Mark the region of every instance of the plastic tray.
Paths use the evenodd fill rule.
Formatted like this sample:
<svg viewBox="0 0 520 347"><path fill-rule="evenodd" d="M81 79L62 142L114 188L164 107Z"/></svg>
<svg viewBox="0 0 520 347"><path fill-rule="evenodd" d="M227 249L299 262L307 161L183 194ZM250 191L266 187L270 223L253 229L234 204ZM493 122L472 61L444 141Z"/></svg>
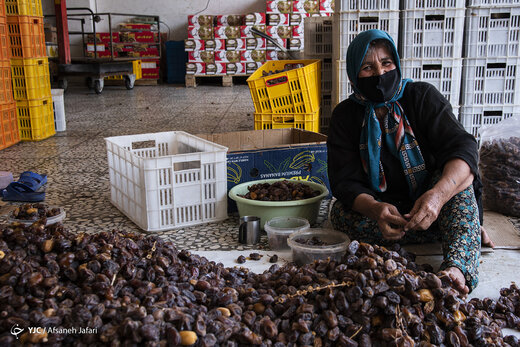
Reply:
<svg viewBox="0 0 520 347"><path fill-rule="evenodd" d="M333 50L332 46L333 42L332 32L333 28L333 19L330 17L306 17L304 20L304 54L306 58L332 58ZM323 65L322 67L322 75L323 73Z"/></svg>
<svg viewBox="0 0 520 347"><path fill-rule="evenodd" d="M17 108L18 122L21 140L34 141L42 140L54 135L56 133L54 121L54 116L52 98L48 96L47 98L16 101Z"/></svg>
<svg viewBox="0 0 520 347"><path fill-rule="evenodd" d="M367 11L390 10L399 10L399 0L335 0L335 11Z"/></svg>
<svg viewBox="0 0 520 347"><path fill-rule="evenodd" d="M62 207L57 207L60 209L60 213L57 215L52 217L48 217L46 222L46 226L50 225L55 224L64 220L66 216L66 212L65 211ZM11 213L9 216L8 221L9 223L13 223L15 222L20 223L26 225L30 225L37 221L37 219L31 220L23 220L14 218ZM49 209L55 208L58 206L49 206Z"/></svg>
<svg viewBox="0 0 520 347"><path fill-rule="evenodd" d="M7 16L43 16L41 0L5 0L6 8L6 12Z"/></svg>
<svg viewBox="0 0 520 347"><path fill-rule="evenodd" d="M11 65L13 89L15 100L39 99L49 97L51 96L51 91L49 69L48 58L11 59Z"/></svg>
<svg viewBox="0 0 520 347"><path fill-rule="evenodd" d="M330 229L315 229L311 228L304 231L295 232L289 236L287 242L292 251L293 262L299 265L304 265L319 260L324 260L329 258L335 261L340 261L342 257L345 253L349 242L348 236L344 233ZM307 240L313 237L317 237L323 241L331 244L322 246L314 245L306 245L295 241L298 239L302 239Z"/></svg>
<svg viewBox="0 0 520 347"><path fill-rule="evenodd" d="M254 130L260 130L274 129L295 128L315 132L319 132L319 117L320 111L319 108L316 112L310 113L296 113L292 114L270 113L254 113Z"/></svg>
<svg viewBox="0 0 520 347"><path fill-rule="evenodd" d="M465 9L465 0L404 0L404 6L403 10L428 9Z"/></svg>
<svg viewBox="0 0 520 347"><path fill-rule="evenodd" d="M8 16L7 21L10 45L12 58L29 58L46 57L47 55L45 41L44 26L42 17L28 16Z"/></svg>
<svg viewBox="0 0 520 347"><path fill-rule="evenodd" d="M517 6L520 4L520 0L469 0L468 3L468 7L495 7L493 8L504 6Z"/></svg>
<svg viewBox="0 0 520 347"><path fill-rule="evenodd" d="M8 61L11 57L11 52L9 43L9 39L7 25L4 23L0 23L0 61ZM1 3L0 6L1 8Z"/></svg>
<svg viewBox="0 0 520 347"><path fill-rule="evenodd" d="M0 61L0 104L5 104L10 103L14 101L13 96L12 84L11 77L11 66L9 60Z"/></svg>
<svg viewBox="0 0 520 347"><path fill-rule="evenodd" d="M322 101L320 111L321 112L320 117L320 132L326 135L327 134L332 114L332 107L331 103L332 101L330 93L329 95L323 95L322 97Z"/></svg>
<svg viewBox="0 0 520 347"><path fill-rule="evenodd" d="M459 119L466 130L476 138L480 143L480 130L482 126L494 124L498 123L504 119L520 115L520 105L480 105L476 106L463 106L461 107Z"/></svg>
<svg viewBox="0 0 520 347"><path fill-rule="evenodd" d="M334 108L337 104L346 99L349 95L353 93L353 90L350 83L347 75L346 64L346 60L336 60L333 65L333 76L336 76L335 81L333 84L332 95L331 107Z"/></svg>
<svg viewBox="0 0 520 347"><path fill-rule="evenodd" d="M17 114L16 109L16 105L14 101L6 104L0 104L0 150L6 148L19 142L20 140L20 136L18 126Z"/></svg>

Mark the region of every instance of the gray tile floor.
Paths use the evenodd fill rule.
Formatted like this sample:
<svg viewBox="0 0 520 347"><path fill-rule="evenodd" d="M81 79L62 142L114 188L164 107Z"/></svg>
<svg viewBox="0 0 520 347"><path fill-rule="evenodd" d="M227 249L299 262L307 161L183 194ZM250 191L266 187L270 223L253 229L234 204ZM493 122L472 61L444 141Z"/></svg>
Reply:
<svg viewBox="0 0 520 347"><path fill-rule="evenodd" d="M111 204L106 151L104 137L179 130L195 134L247 130L253 130L253 104L246 84L229 87L200 85L196 88L170 85L148 86L138 86L129 92L122 86L107 86L100 96L82 86L71 86L64 96L67 130L41 142L21 142L0 152L0 171L11 171L16 178L22 172L28 170L49 175L45 203L64 207L67 214L65 225L75 232L94 232L113 229L135 231L141 230L116 208ZM240 245L237 238L237 216L231 216L227 221L156 233L171 239L181 248L204 250L245 250L253 247ZM318 225L324 222L329 201L323 201ZM514 219L515 226L520 230L520 219ZM261 243L257 248L266 247L266 236ZM7 218L0 215L0 222Z"/></svg>

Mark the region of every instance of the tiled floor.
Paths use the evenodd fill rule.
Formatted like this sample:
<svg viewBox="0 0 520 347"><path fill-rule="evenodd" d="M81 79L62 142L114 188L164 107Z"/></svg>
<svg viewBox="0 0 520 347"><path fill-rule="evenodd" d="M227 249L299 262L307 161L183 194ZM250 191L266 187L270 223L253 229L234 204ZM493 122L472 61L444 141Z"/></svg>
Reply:
<svg viewBox="0 0 520 347"><path fill-rule="evenodd" d="M194 89L170 85L140 86L130 91L121 86L106 87L100 96L80 86L71 86L65 95L65 107L67 130L41 142L22 142L0 152L0 171L11 171L16 178L22 172L28 170L49 175L45 203L64 207L67 213L66 224L69 229L79 232L92 232L115 229L131 230L141 230L111 204L105 142L103 138L111 136L179 130L195 134L247 130L253 130L253 106L247 85L236 85L232 87L201 85ZM253 248L238 244L237 217L232 215L227 221L158 233L158 235L172 239L181 248L204 250L243 250ZM324 221L329 200L323 202L318 225ZM266 247L265 235L257 248ZM519 219L515 219L516 226L520 229ZM0 215L0 222L7 217Z"/></svg>

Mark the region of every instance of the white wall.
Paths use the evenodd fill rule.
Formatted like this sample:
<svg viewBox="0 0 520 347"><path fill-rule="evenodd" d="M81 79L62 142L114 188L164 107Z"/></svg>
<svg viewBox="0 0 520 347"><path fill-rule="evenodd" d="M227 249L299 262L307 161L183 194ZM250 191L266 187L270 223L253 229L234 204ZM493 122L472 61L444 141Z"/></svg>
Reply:
<svg viewBox="0 0 520 347"><path fill-rule="evenodd" d="M161 32L168 32L167 24L170 29L169 40L182 40L187 38L187 16L202 11L201 14L209 14L213 15L226 14L245 14L251 12L265 12L266 4L266 0L240 0L238 1L228 0L133 0L67 0L67 7L89 7L95 12L104 13L109 12L148 15L156 15L160 16L160 20L167 25L161 23ZM42 3L44 14L54 14L54 0L43 0ZM202 10L208 5L206 10Z"/></svg>

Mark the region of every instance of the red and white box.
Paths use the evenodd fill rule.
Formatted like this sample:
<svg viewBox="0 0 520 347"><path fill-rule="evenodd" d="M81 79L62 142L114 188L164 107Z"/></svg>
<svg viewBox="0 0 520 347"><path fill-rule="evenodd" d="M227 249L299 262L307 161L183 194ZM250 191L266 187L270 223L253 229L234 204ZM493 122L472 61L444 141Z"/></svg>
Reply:
<svg viewBox="0 0 520 347"><path fill-rule="evenodd" d="M206 50L213 51L221 50L225 50L226 44L226 40L224 39L213 39L209 40L206 40L205 43Z"/></svg>
<svg viewBox="0 0 520 347"><path fill-rule="evenodd" d="M287 45L288 50L295 51L303 50L304 48L304 39L302 38L291 38L288 43L288 47Z"/></svg>
<svg viewBox="0 0 520 347"><path fill-rule="evenodd" d="M204 63L192 63L188 62L187 64L186 62L186 74L189 74L194 75L192 74L199 75L205 75L206 71L206 64Z"/></svg>
<svg viewBox="0 0 520 347"><path fill-rule="evenodd" d="M264 62L247 62L246 64L245 62L246 68L246 74L251 74L255 72L256 70L262 66Z"/></svg>
<svg viewBox="0 0 520 347"><path fill-rule="evenodd" d="M214 38L214 34L213 27L205 27L207 26L199 27L189 26L188 29L188 39L200 39L205 40L212 39Z"/></svg>
<svg viewBox="0 0 520 347"><path fill-rule="evenodd" d="M216 25L219 26L240 26L244 24L244 15L217 15L216 18Z"/></svg>
<svg viewBox="0 0 520 347"><path fill-rule="evenodd" d="M297 26L292 26L292 38L299 38L303 40L304 36L304 26L302 25L295 25Z"/></svg>
<svg viewBox="0 0 520 347"><path fill-rule="evenodd" d="M186 52L199 51L204 50L205 48L205 40L193 39L186 39L185 41L184 48Z"/></svg>
<svg viewBox="0 0 520 347"><path fill-rule="evenodd" d="M267 14L276 13L291 13L293 2L294 1L278 0L268 0L266 3L266 12Z"/></svg>
<svg viewBox="0 0 520 347"><path fill-rule="evenodd" d="M212 15L189 15L188 18L188 26L201 27L212 27L214 23L214 16Z"/></svg>
<svg viewBox="0 0 520 347"><path fill-rule="evenodd" d="M197 62L210 63L215 62L215 52L213 51L208 51L204 50L206 51L198 51L188 52L188 62Z"/></svg>
<svg viewBox="0 0 520 347"><path fill-rule="evenodd" d="M106 51L110 52L110 50L108 47L109 44L103 43L98 43L95 45L92 43L87 43L86 50L88 52L95 52L93 51L102 52Z"/></svg>
<svg viewBox="0 0 520 347"><path fill-rule="evenodd" d="M240 38L238 39L230 39L226 40L226 50L246 50L246 39L244 38Z"/></svg>
<svg viewBox="0 0 520 347"><path fill-rule="evenodd" d="M283 39L277 38L272 40L276 41L281 47L287 48L288 46L288 39ZM275 44L270 41L267 41L267 45L266 49L269 50L281 50L281 48L277 47Z"/></svg>
<svg viewBox="0 0 520 347"><path fill-rule="evenodd" d="M241 51L241 61L244 62L265 62L266 60L266 51L264 50L248 50L244 51Z"/></svg>
<svg viewBox="0 0 520 347"><path fill-rule="evenodd" d="M294 0L293 3L292 9L292 13L301 13L318 14L320 11L320 4L319 0Z"/></svg>
<svg viewBox="0 0 520 347"><path fill-rule="evenodd" d="M310 16L310 14L304 13L292 13L290 16L290 25L302 25L304 24L304 20L305 18Z"/></svg>
<svg viewBox="0 0 520 347"><path fill-rule="evenodd" d="M288 53L281 51L268 50L267 52L266 50L266 61L275 60L286 60L290 59Z"/></svg>
<svg viewBox="0 0 520 347"><path fill-rule="evenodd" d="M244 24L248 26L261 24L265 25L266 23L266 13L262 12L253 12L255 13L250 13L245 15L244 22Z"/></svg>
<svg viewBox="0 0 520 347"><path fill-rule="evenodd" d="M270 14L268 20L268 25L272 26L281 25L290 25L290 14L287 14L277 13L275 14Z"/></svg>
<svg viewBox="0 0 520 347"><path fill-rule="evenodd" d="M334 1L335 0L320 0L320 13L334 13L334 7L335 9Z"/></svg>
<svg viewBox="0 0 520 347"><path fill-rule="evenodd" d="M224 75L226 74L226 70L227 64L225 63L215 62L217 63L212 63L206 64L206 75Z"/></svg>
<svg viewBox="0 0 520 347"><path fill-rule="evenodd" d="M264 38L247 38L246 41L246 49L249 50L266 50L267 46L266 39Z"/></svg>
<svg viewBox="0 0 520 347"><path fill-rule="evenodd" d="M160 68L159 64L159 60L142 60L141 64L142 76L143 79L159 79L159 72Z"/></svg>
<svg viewBox="0 0 520 347"><path fill-rule="evenodd" d="M264 33L266 32L266 26L264 25L255 25L253 26L241 26L241 38L253 38L257 37L251 32L251 30L253 27L260 31Z"/></svg>
<svg viewBox="0 0 520 347"><path fill-rule="evenodd" d="M287 39L292 37L292 27L290 26L267 26L266 29L266 34L276 39L276 38Z"/></svg>
<svg viewBox="0 0 520 347"><path fill-rule="evenodd" d="M240 38L241 36L241 26L216 26L214 29L214 38L217 39L223 39Z"/></svg>
<svg viewBox="0 0 520 347"><path fill-rule="evenodd" d="M242 62L237 62L239 63L227 63L226 69L226 73L229 75L241 75L246 74L246 63Z"/></svg>
<svg viewBox="0 0 520 347"><path fill-rule="evenodd" d="M229 63L236 62L240 62L241 60L241 52L243 51L215 51L215 62Z"/></svg>

